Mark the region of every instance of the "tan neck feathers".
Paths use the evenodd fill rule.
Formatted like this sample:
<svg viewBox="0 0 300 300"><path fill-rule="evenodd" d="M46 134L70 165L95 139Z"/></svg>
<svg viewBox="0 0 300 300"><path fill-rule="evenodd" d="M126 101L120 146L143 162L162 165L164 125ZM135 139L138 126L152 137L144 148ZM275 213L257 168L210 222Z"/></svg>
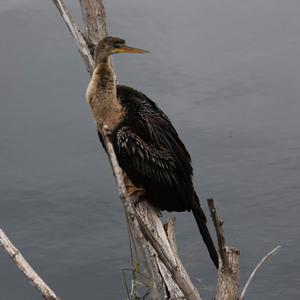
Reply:
<svg viewBox="0 0 300 300"><path fill-rule="evenodd" d="M107 125L111 130L121 121L124 114L122 107L117 99L116 90L116 81L115 76L110 63L99 63L95 68L90 82L86 92L86 100L90 107L93 115L94 121L97 123L103 123Z"/></svg>

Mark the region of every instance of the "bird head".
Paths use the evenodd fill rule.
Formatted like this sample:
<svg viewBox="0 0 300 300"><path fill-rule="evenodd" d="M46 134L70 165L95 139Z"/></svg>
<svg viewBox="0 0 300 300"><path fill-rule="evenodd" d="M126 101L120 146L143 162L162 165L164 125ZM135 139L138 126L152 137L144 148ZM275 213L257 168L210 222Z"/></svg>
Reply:
<svg viewBox="0 0 300 300"><path fill-rule="evenodd" d="M114 54L123 53L136 53L134 54L148 53L148 51L132 47L130 47L126 45L126 41L120 38L108 36L106 37L100 41L96 47L95 55L95 59L96 63L98 63L107 59L110 55Z"/></svg>

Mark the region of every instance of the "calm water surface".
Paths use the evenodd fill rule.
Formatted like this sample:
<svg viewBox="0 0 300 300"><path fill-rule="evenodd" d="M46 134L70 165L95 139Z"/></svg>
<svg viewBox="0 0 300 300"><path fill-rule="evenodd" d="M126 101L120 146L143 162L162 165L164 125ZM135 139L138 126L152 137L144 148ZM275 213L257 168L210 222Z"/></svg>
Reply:
<svg viewBox="0 0 300 300"><path fill-rule="evenodd" d="M131 45L151 50L151 55L115 57L115 64L120 82L136 87L158 102L170 117L191 153L195 172L195 185L202 198L214 197L223 218L228 243L241 249L241 276L243 283L259 259L279 243L284 248L261 269L250 287L247 300L300 299L300 206L299 202L300 188L300 33L300 2L295 0L280 1L196 0L185 2L177 0L153 1L130 0L122 1L105 1L109 18L110 33L125 38ZM63 299L126 299L121 269L129 267L129 254L127 233L124 216L107 159L99 144L89 110L84 101L84 94L89 79L74 43L51 1L25 0L2 0L0 4L0 102L0 224L34 267ZM212 296L215 283L215 272L200 238L194 220L189 213L178 214L177 235L181 255L195 283L207 300ZM39 295L26 281L7 256L0 252L0 300L40 299ZM76 18L81 16L74 1L68 2Z"/></svg>

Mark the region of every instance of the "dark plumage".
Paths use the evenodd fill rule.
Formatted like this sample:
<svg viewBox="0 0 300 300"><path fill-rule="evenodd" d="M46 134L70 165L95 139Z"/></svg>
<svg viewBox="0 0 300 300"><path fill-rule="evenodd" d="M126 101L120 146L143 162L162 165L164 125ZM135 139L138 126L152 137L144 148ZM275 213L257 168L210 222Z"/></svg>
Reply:
<svg viewBox="0 0 300 300"><path fill-rule="evenodd" d="M203 211L200 206L199 200L194 190L192 179L193 170L191 164L191 159L189 154L179 137L175 129L166 115L159 109L155 103L142 93L132 88L124 86L117 86L117 97L125 112L125 117L117 126L113 131L111 136L114 149L120 166L127 174L135 186L144 188L146 193L146 197L153 205L161 210L174 211L192 211L197 222L200 232L207 247L214 264L218 267L218 256L206 225L206 218Z"/></svg>
<svg viewBox="0 0 300 300"><path fill-rule="evenodd" d="M166 115L158 108L156 104L141 92L126 86L116 86L113 72L108 57L113 54L120 53L145 53L146 51L141 49L128 47L123 39L107 37L97 44L95 56L95 68L86 93L86 99L90 106L96 123L105 123L112 132L111 139L119 164L136 187L142 187L145 191L147 200L160 210L175 211L192 211L210 255L216 267L218 268L218 256L206 224L206 218L194 189L192 179L192 169L190 156L173 126ZM99 137L103 145L102 135L98 132Z"/></svg>
<svg viewBox="0 0 300 300"><path fill-rule="evenodd" d="M174 128L166 115L159 109L155 103L142 93L129 87L123 86L117 86L117 97L125 111L125 116L123 120L114 130L112 136L113 145L120 165L126 172L133 183L137 186L143 187L152 203L161 210L174 211L183 211L191 209L191 193L193 189L191 178L192 170L190 157L184 145L179 138Z"/></svg>

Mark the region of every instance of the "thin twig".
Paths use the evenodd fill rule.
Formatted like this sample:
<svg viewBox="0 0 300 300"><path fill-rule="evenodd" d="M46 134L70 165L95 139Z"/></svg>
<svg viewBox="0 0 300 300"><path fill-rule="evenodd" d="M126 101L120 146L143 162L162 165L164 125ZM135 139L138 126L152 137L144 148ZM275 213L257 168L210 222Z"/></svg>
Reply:
<svg viewBox="0 0 300 300"><path fill-rule="evenodd" d="M8 254L18 267L24 274L28 279L31 285L33 285L41 294L46 300L60 300L56 295L51 289L41 278L33 269L25 259L20 252L12 243L6 235L2 229L0 229L0 245Z"/></svg>
<svg viewBox="0 0 300 300"><path fill-rule="evenodd" d="M81 55L85 62L88 71L91 75L91 73L94 67L94 63L93 58L90 53L89 48L86 42L77 25L73 20L65 5L62 0L53 0L53 1L61 15L70 32L74 38L77 43L78 49Z"/></svg>
<svg viewBox="0 0 300 300"><path fill-rule="evenodd" d="M222 228L222 221L220 220L218 215L214 204L214 200L210 198L211 199L207 199L208 205L210 211L211 217L213 221L217 236L219 251L220 257L221 255L222 266L225 268L227 268L228 264L228 258L227 260L226 250L225 239Z"/></svg>
<svg viewBox="0 0 300 300"><path fill-rule="evenodd" d="M242 291L240 298L240 300L243 300L248 287L251 281L255 275L257 271L265 261L269 260L268 259L279 251L281 247L281 245L279 245L277 246L265 256L263 257L254 269L251 274Z"/></svg>

